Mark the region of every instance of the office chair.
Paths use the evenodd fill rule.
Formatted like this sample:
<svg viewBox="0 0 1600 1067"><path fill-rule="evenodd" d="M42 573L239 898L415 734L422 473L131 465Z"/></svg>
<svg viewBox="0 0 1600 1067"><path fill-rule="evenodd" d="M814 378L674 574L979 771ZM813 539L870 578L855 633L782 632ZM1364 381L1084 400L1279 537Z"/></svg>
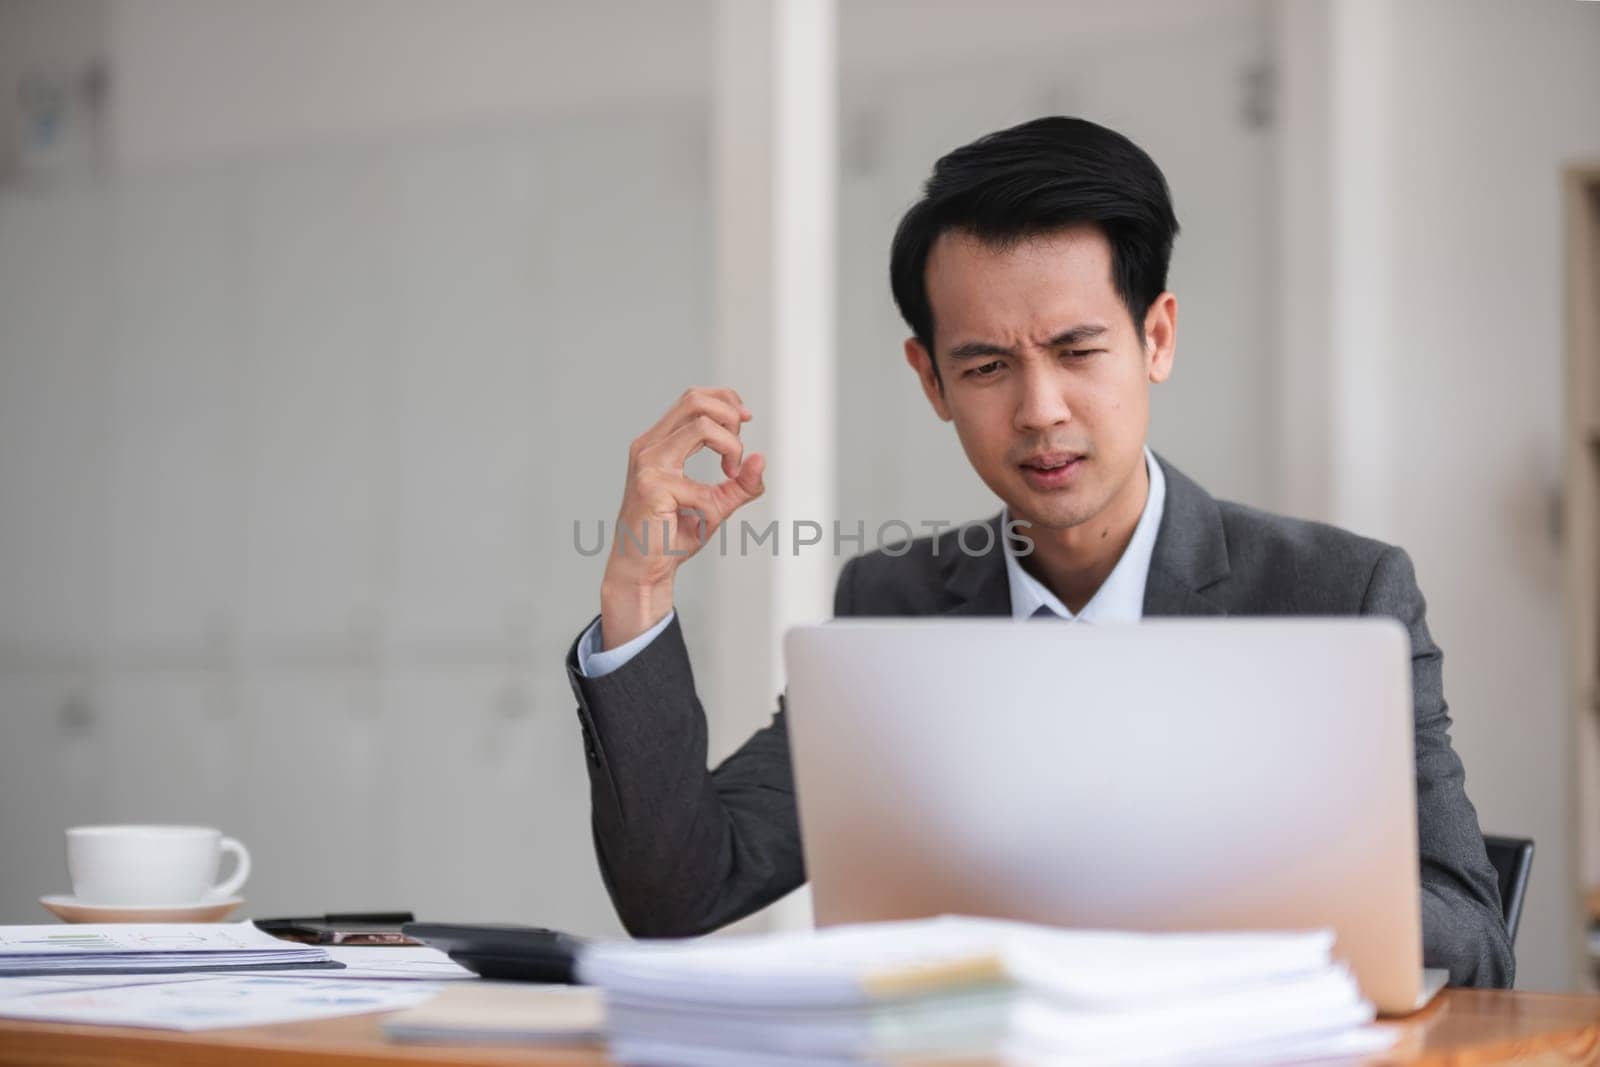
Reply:
<svg viewBox="0 0 1600 1067"><path fill-rule="evenodd" d="M1484 839L1489 859L1497 874L1504 918L1508 933L1514 945L1524 897L1526 892L1534 850L1534 842L1530 839L1485 835Z"/></svg>

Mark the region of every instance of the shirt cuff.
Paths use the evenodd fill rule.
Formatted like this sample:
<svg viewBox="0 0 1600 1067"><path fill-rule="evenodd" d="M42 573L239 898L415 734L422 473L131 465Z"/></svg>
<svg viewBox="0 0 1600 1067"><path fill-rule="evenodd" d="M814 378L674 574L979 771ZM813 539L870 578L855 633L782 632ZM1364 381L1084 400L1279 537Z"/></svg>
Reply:
<svg viewBox="0 0 1600 1067"><path fill-rule="evenodd" d="M596 619L584 633L576 646L579 673L588 678L600 678L622 667L650 644L675 619L675 608L648 630L616 648L602 651L600 620Z"/></svg>

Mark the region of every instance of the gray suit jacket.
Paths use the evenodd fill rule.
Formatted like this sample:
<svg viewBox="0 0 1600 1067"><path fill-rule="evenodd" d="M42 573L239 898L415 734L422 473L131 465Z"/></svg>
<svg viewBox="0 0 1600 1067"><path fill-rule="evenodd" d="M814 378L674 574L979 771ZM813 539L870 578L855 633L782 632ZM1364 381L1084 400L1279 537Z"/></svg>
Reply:
<svg viewBox="0 0 1600 1067"><path fill-rule="evenodd" d="M578 700L591 785L593 831L603 877L626 928L639 937L702 934L754 912L805 881L782 697L774 720L713 771L707 771L707 727L679 624L676 620L649 645L615 672L591 680L577 671L576 644L568 657L568 673ZM1494 876L1449 736L1450 720L1442 691L1441 652L1430 637L1410 560L1402 550L1322 524L1284 518L1214 498L1158 456L1167 477L1167 498L1148 577L1144 606L1146 616L1387 614L1409 628L1413 651L1416 769L1425 964L1448 969L1453 984L1510 986L1514 964ZM919 539L904 555L864 554L847 563L836 586L835 613L840 616L1009 615L1009 588L998 536L987 556L971 556L956 550L954 529L943 534L937 553L930 538Z"/></svg>

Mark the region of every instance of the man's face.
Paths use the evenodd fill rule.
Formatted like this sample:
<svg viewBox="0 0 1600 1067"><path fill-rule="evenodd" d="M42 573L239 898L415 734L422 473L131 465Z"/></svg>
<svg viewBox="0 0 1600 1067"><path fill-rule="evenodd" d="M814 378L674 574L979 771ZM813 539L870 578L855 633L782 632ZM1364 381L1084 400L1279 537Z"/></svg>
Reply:
<svg viewBox="0 0 1600 1067"><path fill-rule="evenodd" d="M1149 387L1171 374L1177 302L1164 293L1137 330L1112 282L1110 245L1097 227L1074 227L997 249L960 230L943 234L932 247L926 270L927 291L935 322L934 354L912 338L905 351L939 417L953 422L971 464L990 489L1006 503L1012 516L1055 530L1079 526L1142 485L1137 476L1149 418ZM939 379L933 378L932 358L938 361Z"/></svg>

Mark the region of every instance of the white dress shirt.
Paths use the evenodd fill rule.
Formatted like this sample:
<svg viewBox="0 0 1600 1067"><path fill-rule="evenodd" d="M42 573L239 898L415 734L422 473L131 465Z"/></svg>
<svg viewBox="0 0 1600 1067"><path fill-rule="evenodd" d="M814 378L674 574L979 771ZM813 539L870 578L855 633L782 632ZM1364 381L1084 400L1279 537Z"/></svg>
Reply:
<svg viewBox="0 0 1600 1067"><path fill-rule="evenodd" d="M1166 491L1164 473L1147 446L1145 460L1150 483L1147 499L1131 540L1113 570L1081 612L1074 616L1046 586L1024 570L1009 538L1002 537L1013 619L1030 619L1044 609L1064 620L1092 624L1138 621L1142 616L1144 594L1156 539L1164 509ZM586 630L577 646L578 669L584 676L597 679L620 668L651 643L675 618L675 609L648 630L614 649L602 650L599 619ZM1002 530L1009 515L1002 513Z"/></svg>
<svg viewBox="0 0 1600 1067"><path fill-rule="evenodd" d="M1149 479L1149 490L1145 504L1131 539L1112 571L1082 610L1075 616L1048 587L1024 570L1009 538L1002 538L1013 618L1023 620L1033 618L1043 609L1064 620L1093 624L1136 622L1141 619L1147 578L1164 507L1166 491L1165 479L1159 463L1146 447L1145 458ZM1010 516L1003 512L1002 529Z"/></svg>

